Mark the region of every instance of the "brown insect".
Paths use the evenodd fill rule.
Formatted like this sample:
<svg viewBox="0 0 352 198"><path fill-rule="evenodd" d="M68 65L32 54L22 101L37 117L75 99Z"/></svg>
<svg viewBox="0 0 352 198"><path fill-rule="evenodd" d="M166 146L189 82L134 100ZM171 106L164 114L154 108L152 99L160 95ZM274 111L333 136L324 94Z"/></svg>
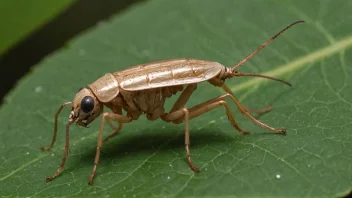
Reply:
<svg viewBox="0 0 352 198"><path fill-rule="evenodd" d="M93 169L89 179L89 184L93 184L93 180L99 160L103 139L104 124L105 120L113 128L113 132L104 139L106 141L118 133L124 123L128 123L138 119L141 114L146 114L147 119L151 120L155 120L159 118L167 122L178 124L185 122L185 147L188 160L190 166L193 171L198 172L199 170L192 161L189 147L190 143L189 132L189 120L201 115L220 106L224 106L230 123L242 134L248 133L240 128L236 122L225 99L229 98L234 102L241 113L249 118L256 124L271 131L284 134L286 133L286 129L276 129L265 124L254 118L249 112L258 113L263 113L271 110L271 107L258 111L252 110L242 105L229 88L224 83L225 79L231 78L237 76L252 76L265 78L282 82L290 86L292 85L285 81L264 75L238 72L237 69L258 52L283 32L292 26L303 21L296 21L279 32L269 39L248 56L233 67L226 67L216 62L192 59L174 59L140 65L135 66L112 74L108 73L91 84L86 88L80 89L72 102L66 102L60 107L55 116L54 133L50 147L41 147L42 150L50 150L55 143L57 132L57 124L58 116L62 109L67 105L72 104L71 112L66 125L66 141L64 154L60 166L54 174L45 181L51 181L59 174L65 163L69 150L69 127L73 123L86 127L102 113L101 123ZM202 103L191 108L186 108L185 105L196 88L198 82L208 81L211 84L222 88L227 93ZM165 100L180 91L183 91L169 112L165 112L164 107ZM103 106L108 107L112 112L103 112ZM111 120L118 123L117 129L111 122ZM123 116L123 110L127 112Z"/></svg>

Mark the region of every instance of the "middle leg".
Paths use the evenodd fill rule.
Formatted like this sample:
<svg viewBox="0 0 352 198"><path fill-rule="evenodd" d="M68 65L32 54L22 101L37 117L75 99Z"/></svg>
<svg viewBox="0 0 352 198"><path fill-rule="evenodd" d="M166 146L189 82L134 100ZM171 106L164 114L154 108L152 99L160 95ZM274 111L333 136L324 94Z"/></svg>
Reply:
<svg viewBox="0 0 352 198"><path fill-rule="evenodd" d="M226 101L222 100L227 97L228 97L229 93L227 93L223 95L208 101L200 104L189 109L185 108L182 108L176 111L166 114L164 118L165 121L172 122L178 124L180 119L185 121L185 146L188 162L190 166L193 171L197 172L200 170L194 164L191 157L189 146L190 146L189 127L189 120L199 116L220 106L224 106L226 111L227 116L231 123L239 132L243 134L247 134L249 132L244 131L240 128L236 122L232 113Z"/></svg>

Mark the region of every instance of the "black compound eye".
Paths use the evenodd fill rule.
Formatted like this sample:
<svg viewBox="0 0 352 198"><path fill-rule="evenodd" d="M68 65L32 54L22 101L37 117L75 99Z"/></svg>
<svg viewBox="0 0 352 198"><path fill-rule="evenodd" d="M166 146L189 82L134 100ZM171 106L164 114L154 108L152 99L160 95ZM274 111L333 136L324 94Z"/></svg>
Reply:
<svg viewBox="0 0 352 198"><path fill-rule="evenodd" d="M92 111L94 107L94 101L93 97L89 96L85 96L82 100L81 103L80 108L81 106L81 110L85 113L88 113Z"/></svg>

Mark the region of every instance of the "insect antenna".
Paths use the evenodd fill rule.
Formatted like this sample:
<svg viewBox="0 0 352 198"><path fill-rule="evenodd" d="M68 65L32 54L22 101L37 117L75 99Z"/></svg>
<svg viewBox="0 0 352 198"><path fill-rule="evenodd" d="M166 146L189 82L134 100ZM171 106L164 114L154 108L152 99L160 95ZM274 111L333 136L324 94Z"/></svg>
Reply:
<svg viewBox="0 0 352 198"><path fill-rule="evenodd" d="M50 146L46 147L40 147L42 151L43 150L50 150L53 146L56 140L57 133L58 123L58 117L62 109L66 106L70 104L72 104L72 102L67 102L63 104L62 104L55 115L54 130L53 136L52 139Z"/></svg>
<svg viewBox="0 0 352 198"><path fill-rule="evenodd" d="M283 29L277 33L265 42L250 54L245 58L238 63L238 64L231 68L231 72L235 72L235 70L239 68L241 66L251 58L262 49L265 47L272 41L282 33L294 25L299 24L297 23L301 23L305 22L303 20L299 20L287 26Z"/></svg>
<svg viewBox="0 0 352 198"><path fill-rule="evenodd" d="M235 71L235 72L230 75L235 76L250 76L257 77L266 78L272 80L278 81L283 83L289 86L292 86L291 83L288 82L283 80L272 77L259 74L245 73Z"/></svg>

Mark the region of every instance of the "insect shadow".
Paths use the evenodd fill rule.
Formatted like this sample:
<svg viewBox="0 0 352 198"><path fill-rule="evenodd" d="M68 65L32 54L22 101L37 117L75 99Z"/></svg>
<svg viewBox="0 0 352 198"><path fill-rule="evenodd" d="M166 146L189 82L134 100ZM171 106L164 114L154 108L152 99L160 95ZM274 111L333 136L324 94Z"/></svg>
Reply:
<svg viewBox="0 0 352 198"><path fill-rule="evenodd" d="M107 162L110 160L124 161L127 155L136 156L134 155L143 154L150 155L156 152L168 153L169 152L177 153L182 161L184 159L185 166L187 166L187 160L183 151L184 147L184 132L182 127L178 129L174 128L165 132L165 129L146 129L140 132L138 136L126 136L121 134L122 137L117 136L104 143L101 152L101 160ZM209 128L203 128L198 130L194 130L190 135L192 139L192 148L200 148L211 145L222 144L230 144L234 146L236 145L236 141L244 138L244 135L240 135L237 131L233 131L233 136L220 130L214 126ZM83 152L78 160L73 163L82 163L90 165L94 162L96 147L92 146ZM66 171L71 171L77 167L75 164L70 168L66 169ZM95 145L96 141L92 139L92 144ZM129 131L121 131L121 133L127 132ZM150 130L154 131L151 135Z"/></svg>
<svg viewBox="0 0 352 198"><path fill-rule="evenodd" d="M125 160L127 155L137 155L142 153L146 155L150 155L156 152L168 153L169 152L176 152L187 167L187 159L184 153L184 127L169 127L173 125L169 125L165 128L154 128L145 129L138 133L138 135L124 135L124 133L129 133L128 128L120 131L119 134L104 143L101 152L101 161L107 163L112 160L123 161ZM243 139L248 135L239 134L236 130L232 130L230 133L226 133L218 128L217 126L207 126L206 128L196 129L195 128L191 129L190 137L192 140L192 148L201 148L206 146L218 144L236 146L236 142ZM95 145L84 149L79 159L74 161L72 166L66 169L66 171L70 172L81 166L75 166L82 163L89 165L93 164L96 151L96 141L93 137L89 145ZM262 130L251 129L250 136L276 135L281 136L281 134L269 132ZM274 104L285 94L290 90L280 91L280 94L277 94L267 103ZM255 118L259 119L265 114L270 114L270 112L262 114L254 115ZM109 131L105 131L105 136L109 134ZM222 123L226 125L231 123ZM72 151L75 147L71 147ZM108 126L107 129L111 129Z"/></svg>

